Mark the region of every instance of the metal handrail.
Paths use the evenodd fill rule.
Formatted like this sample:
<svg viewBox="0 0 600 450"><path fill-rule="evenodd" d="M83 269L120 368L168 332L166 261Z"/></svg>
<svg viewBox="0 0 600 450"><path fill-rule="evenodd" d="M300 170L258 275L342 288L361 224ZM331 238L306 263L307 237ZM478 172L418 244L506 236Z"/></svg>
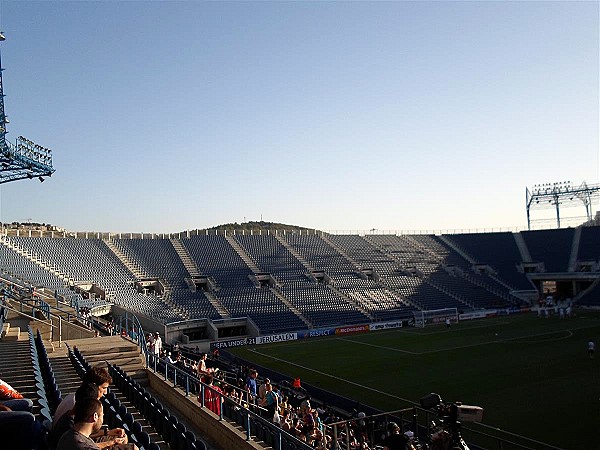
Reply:
<svg viewBox="0 0 600 450"><path fill-rule="evenodd" d="M204 402L204 394L206 389L210 389L220 398L222 403L234 408L239 408L246 416L243 424L247 441L252 439L251 426L253 421L260 422L262 426L266 426L274 433L275 441L275 450L281 450L283 439L292 440L298 448L307 450L313 448L281 428L252 411L250 407L254 408L259 411L263 411L266 409L250 402L239 403L213 388L187 372L168 362L163 361L156 355L150 352L146 352L147 362L148 369L161 374L165 380L173 382L173 389L181 385L185 388L185 395L187 398L190 394L190 387L194 384L199 387L199 393L198 397L202 407L205 407ZM223 420L223 408L221 406L219 420ZM160 364L164 364L164 373L161 369Z"/></svg>

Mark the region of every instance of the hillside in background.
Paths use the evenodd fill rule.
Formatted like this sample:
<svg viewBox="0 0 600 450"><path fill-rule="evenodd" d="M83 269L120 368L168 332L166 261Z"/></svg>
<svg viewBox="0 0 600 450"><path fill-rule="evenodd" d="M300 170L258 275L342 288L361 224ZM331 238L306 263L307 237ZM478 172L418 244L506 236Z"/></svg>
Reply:
<svg viewBox="0 0 600 450"><path fill-rule="evenodd" d="M314 229L292 225L271 222L259 221L251 221L243 223L231 223L219 225L209 228L198 230L199 231L214 231L232 233L235 231L237 233L248 232L256 232L260 231L264 232L268 231L274 233L276 229L279 232L287 232L314 231Z"/></svg>

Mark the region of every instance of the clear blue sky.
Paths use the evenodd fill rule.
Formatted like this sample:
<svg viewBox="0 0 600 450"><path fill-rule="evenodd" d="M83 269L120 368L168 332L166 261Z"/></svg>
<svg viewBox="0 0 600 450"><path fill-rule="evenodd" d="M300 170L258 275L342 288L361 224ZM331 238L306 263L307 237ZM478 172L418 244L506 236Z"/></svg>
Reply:
<svg viewBox="0 0 600 450"><path fill-rule="evenodd" d="M42 184L34 179L1 185L1 221L44 221L75 230L170 232L261 219L329 230L411 230L525 226L525 185L563 180L599 182L599 2L236 2L8 2L0 4L0 25L7 38L1 46L10 141L21 135L54 150L55 175ZM584 214L583 207L567 213Z"/></svg>

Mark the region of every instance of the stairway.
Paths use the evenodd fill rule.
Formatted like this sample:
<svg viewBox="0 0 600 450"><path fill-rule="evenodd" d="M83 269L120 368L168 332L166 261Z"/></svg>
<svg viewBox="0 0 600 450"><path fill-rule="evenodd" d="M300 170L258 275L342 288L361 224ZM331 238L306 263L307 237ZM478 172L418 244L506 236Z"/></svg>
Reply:
<svg viewBox="0 0 600 450"><path fill-rule="evenodd" d="M337 252L341 255L355 267L358 271L362 270L362 266L358 263L352 258L340 247L328 238L328 237L324 232L321 236L321 238Z"/></svg>
<svg viewBox="0 0 600 450"><path fill-rule="evenodd" d="M66 353L67 351L64 345L60 348L56 348L56 351L51 351L46 344L49 360L58 386L64 399L65 395L74 394L77 389L81 384L81 380L78 375Z"/></svg>
<svg viewBox="0 0 600 450"><path fill-rule="evenodd" d="M74 280L51 264L41 259L36 255L29 252L29 250L22 248L17 244L12 242L8 237L4 236L0 236L0 244L2 244L24 257L61 279L67 284L74 284L76 280Z"/></svg>
<svg viewBox="0 0 600 450"><path fill-rule="evenodd" d="M457 253L466 260L472 265L477 263L477 261L461 248L457 245L452 240L447 237L443 235L439 235L439 239L443 242L455 252Z"/></svg>
<svg viewBox="0 0 600 450"><path fill-rule="evenodd" d="M31 399L34 403L32 412L37 416L40 412L40 407L36 400L40 399L37 393L35 377L30 349L31 348L27 331L20 331L21 326L15 326L13 322L10 329L17 333L13 339L3 338L0 342L1 379L9 384L26 398Z"/></svg>
<svg viewBox="0 0 600 450"><path fill-rule="evenodd" d="M312 328L312 323L305 317L303 315L283 294L279 292L276 288L270 287L269 290L283 303L300 319L301 319L308 328Z"/></svg>
<svg viewBox="0 0 600 450"><path fill-rule="evenodd" d="M532 262L532 259L527 246L521 233L513 233L513 236L520 253L522 261L523 262L527 263Z"/></svg>
<svg viewBox="0 0 600 450"><path fill-rule="evenodd" d="M295 248L292 247L282 235L276 234L274 236L276 240L280 242L303 266L307 269L307 271L311 272L315 271L314 267L313 267L305 260L303 256L298 253Z"/></svg>
<svg viewBox="0 0 600 450"><path fill-rule="evenodd" d="M233 237L228 235L225 238L250 269L251 269L254 274L260 273L262 272L255 263L245 251L241 246Z"/></svg>
<svg viewBox="0 0 600 450"><path fill-rule="evenodd" d="M230 312L225 308L219 300L212 292L208 291L203 291L203 292L205 296L213 306L222 318L231 318Z"/></svg>
<svg viewBox="0 0 600 450"><path fill-rule="evenodd" d="M91 366L101 365L107 362L118 365L132 376L143 373L145 379L145 362L140 349L136 344L129 340L120 336L110 336L108 337L103 337L84 339L68 340L67 342L72 349L75 345Z"/></svg>
<svg viewBox="0 0 600 450"><path fill-rule="evenodd" d="M575 228L573 240L571 250L568 268L568 272L574 272L576 268L578 253L579 246L581 238L582 227Z"/></svg>
<svg viewBox="0 0 600 450"><path fill-rule="evenodd" d="M147 389L148 384L143 355L137 345L127 339L120 336L73 340L68 342L72 348L76 346L91 366L102 366L107 362L117 365L124 370L143 387ZM81 383L67 355L58 351L56 356L48 354L60 389L63 395L73 392L78 388ZM146 419L118 388L111 384L110 389L133 416L135 420L142 425L142 430L149 434L151 441L156 443L163 450L168 450L169 446L155 430ZM63 383L65 383L65 387L63 391Z"/></svg>
<svg viewBox="0 0 600 450"><path fill-rule="evenodd" d="M327 285L328 289L336 293L337 296L343 299L348 303L355 309L359 311L367 317L371 321L375 321L375 317L359 302L344 293L336 288L335 286L331 285Z"/></svg>
<svg viewBox="0 0 600 450"><path fill-rule="evenodd" d="M170 241L179 256L181 260L191 277L196 277L201 276L200 271L195 262L187 250L179 239L170 239Z"/></svg>
<svg viewBox="0 0 600 450"><path fill-rule="evenodd" d="M115 255L136 278L136 279L145 278L147 275L143 269L132 259L127 256L111 239L103 239L107 246Z"/></svg>

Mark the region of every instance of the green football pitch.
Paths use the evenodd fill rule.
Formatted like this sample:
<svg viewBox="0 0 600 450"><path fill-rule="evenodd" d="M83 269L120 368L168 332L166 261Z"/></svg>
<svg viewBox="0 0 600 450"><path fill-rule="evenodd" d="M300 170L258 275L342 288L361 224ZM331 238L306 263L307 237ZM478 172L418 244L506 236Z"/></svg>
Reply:
<svg viewBox="0 0 600 450"><path fill-rule="evenodd" d="M422 397L431 392L439 393L444 401L457 401L485 408L483 426L473 425L485 431L497 428L561 448L590 450L599 449L598 425L600 421L600 353L593 358L588 357L587 344L589 340L600 342L600 313L579 309L574 317L562 320L555 316L539 319L534 312L458 323L450 327L405 328L364 334L336 336L230 349L233 353L256 364L268 367L290 377L301 377L302 381L339 394L384 411L392 411L414 405ZM532 448L545 448L540 443Z"/></svg>

